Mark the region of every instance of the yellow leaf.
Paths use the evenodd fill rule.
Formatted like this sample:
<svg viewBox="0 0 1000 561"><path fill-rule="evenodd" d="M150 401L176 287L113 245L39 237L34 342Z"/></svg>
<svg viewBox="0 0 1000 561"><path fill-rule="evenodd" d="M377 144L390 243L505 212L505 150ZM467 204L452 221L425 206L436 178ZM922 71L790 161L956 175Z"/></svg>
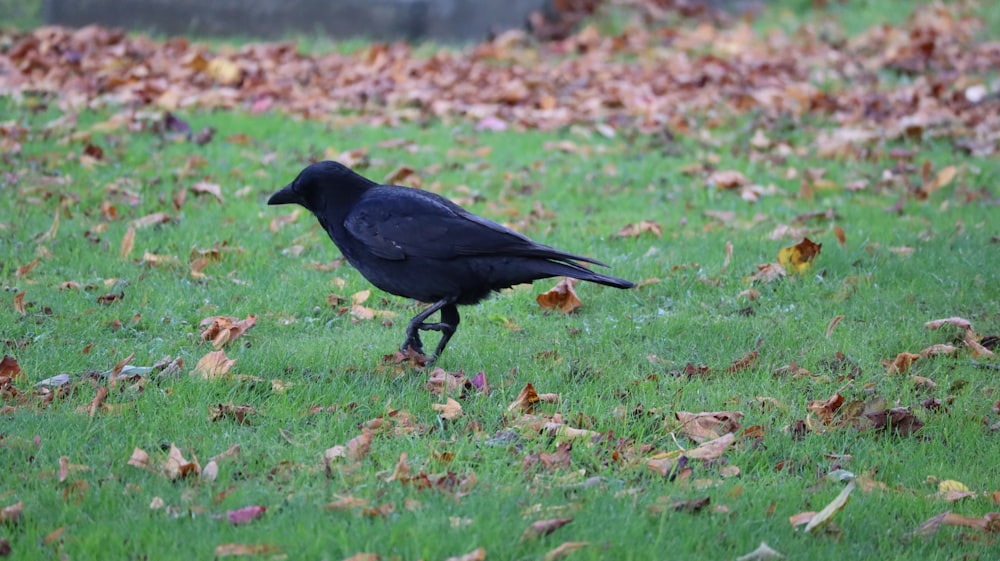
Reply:
<svg viewBox="0 0 1000 561"><path fill-rule="evenodd" d="M816 256L818 256L821 250L822 244L816 244L807 238L803 238L803 240L796 245L783 248L779 251L777 256L778 262L788 271L798 273L802 273L808 270Z"/></svg>

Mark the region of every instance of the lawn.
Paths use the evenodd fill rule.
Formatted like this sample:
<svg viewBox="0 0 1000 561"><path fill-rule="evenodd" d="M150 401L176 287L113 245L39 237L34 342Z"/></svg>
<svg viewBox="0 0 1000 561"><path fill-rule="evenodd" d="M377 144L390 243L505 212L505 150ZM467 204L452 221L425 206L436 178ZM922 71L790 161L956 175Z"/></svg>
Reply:
<svg viewBox="0 0 1000 561"><path fill-rule="evenodd" d="M790 559L993 559L1000 516L1000 425L996 351L1000 325L1000 241L997 58L988 9L973 4L923 7L865 29L848 2L832 2L828 13L776 1L754 23L646 19L615 12L564 41L546 44L514 36L442 53L387 44L310 56L260 47L182 45L137 37L103 38L74 64L67 37L4 32L0 73L0 396L0 555L21 559L169 559L237 555L297 559L738 559L765 543ZM462 326L437 364L423 366L394 356L408 320L424 305L379 292L350 267L306 210L266 206L266 199L312 161L337 158L369 177L434 191L548 245L598 259L640 286L626 292L580 282L574 289L583 305L568 314L542 308L535 299L559 279L508 289L462 312ZM850 500L830 515L816 514L846 491ZM302 79L308 65L338 70ZM802 254L805 237L823 247Z"/></svg>

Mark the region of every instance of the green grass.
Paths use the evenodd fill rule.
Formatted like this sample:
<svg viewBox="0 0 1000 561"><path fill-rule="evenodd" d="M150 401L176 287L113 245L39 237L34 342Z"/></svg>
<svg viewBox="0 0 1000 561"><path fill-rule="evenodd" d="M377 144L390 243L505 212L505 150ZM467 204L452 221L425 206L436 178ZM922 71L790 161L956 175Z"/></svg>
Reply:
<svg viewBox="0 0 1000 561"><path fill-rule="evenodd" d="M401 559L438 559L483 547L500 558L535 558L565 540L592 542L575 559L644 559L669 549L689 558L733 558L766 541L790 557L946 558L992 549L988 538L945 529L934 539L903 540L921 521L947 508L976 516L995 508L982 498L952 507L932 498L926 478L959 479L974 490L995 490L997 446L983 423L996 396L993 376L972 366L967 356L918 361L911 373L935 379L938 390L916 391L909 375L887 376L881 360L954 338L955 332L927 332L924 321L956 314L969 318L981 333L997 333L994 208L961 200L961 188L993 184L1000 169L986 161L964 162L944 145L917 145L922 160L978 168L923 202L907 200L901 216L884 212L901 193L820 192L813 202L773 195L751 207L729 192L710 191L678 171L711 151L687 141L674 157L635 144L555 133L477 133L466 127L331 130L270 115L188 114L193 129L214 125L217 139L203 147L143 133L95 133L89 141L105 148L105 162L89 168L78 164L83 142L62 143L40 131L57 113L29 114L8 103L4 110L29 130L3 188L3 338L30 343L11 350L27 374L19 389L62 372L74 376L74 392L45 408L23 407L3 417L3 504L24 501L23 523L4 532L21 558L43 557L56 548L76 558L205 557L221 542L273 543L294 558L341 558L361 550ZM438 422L421 371L395 372L380 361L398 345L413 303L376 292L367 304L399 314L389 327L372 320L355 324L325 303L328 293L351 294L370 286L348 266L326 274L305 265L339 255L309 216L272 234L268 222L289 209L264 207L266 196L334 144L336 149L367 148L380 162L364 171L377 179L403 163L418 169L445 164L424 183L453 198L480 194L471 210L516 224L538 202L554 214L531 223L525 231L544 242L606 261L617 276L661 281L630 292L580 285L584 307L572 316L543 313L532 300L548 283L507 293L465 310L462 327L439 364L444 369L486 373L494 393L463 398L464 417L449 423ZM694 465L694 478L719 482L707 489L662 479L637 462L610 463L611 445L573 446L571 470L521 470L525 454L554 451L556 443L523 430L516 441L490 445L505 428L506 408L527 382L562 399L543 410L562 413L570 424L670 451L677 446L661 422L675 411L742 410L745 426L762 425L764 446L737 443L725 461L742 469L740 478L719 479L719 466ZM839 429L795 440L783 429L806 415L806 403L841 391L848 400L877 396L910 407L927 423L918 439ZM762 286L749 316L740 313L747 276L789 242L768 240L770 230L804 212L835 208L849 244L840 248L825 221L809 236L825 245L811 273ZM787 523L791 513L820 509L841 487L816 479L833 466L824 454L850 454L849 471L873 474L891 490L856 494L837 522L843 537L801 535ZM200 319L215 314L259 315L258 326L226 348L239 373L263 378L263 384L202 380L188 372L210 348L198 340ZM133 365L150 365L164 356L182 356L187 367L178 378L149 380L142 391L111 392L114 410L90 417L84 412L96 389L78 375L107 369L134 352ZM322 451L357 436L360 424L385 414L387 406L412 412L422 432L403 437L378 436L360 467L324 476ZM240 455L222 461L216 483L178 481L125 465L135 446L161 461L170 442L204 462L237 443ZM415 471L475 474L477 483L466 498L384 481L404 451ZM524 526L547 515L521 516L531 506L571 508L574 522L539 542L517 544ZM723 163L794 194L799 182L783 179L784 168L820 165L809 158L769 167L737 155ZM729 513L649 513L646 509L667 495L676 499L708 496ZM130 220L158 210L176 218L171 224L138 230L133 255L122 260L118 247ZM387 518L323 509L340 494L396 506ZM229 248L199 282L186 267L188 252L217 244ZM190 194L180 213L171 208L172 195L200 179L221 184L225 203ZM209 407L230 402L259 410L249 426L207 419ZM252 503L269 507L264 519L238 527L212 517ZM712 227L703 210L735 210L738 224L762 212L770 217L754 227ZM828 167L834 182L877 177L882 163ZM545 142L563 137L605 152L601 158L541 150ZM664 225L664 236L620 239L618 228L644 218ZM823 365L840 350L861 370L853 381ZM724 369L759 343L761 359L747 371L728 375ZM448 154L456 139L493 150L487 158ZM408 137L421 149L415 153L375 148L379 140ZM176 267L151 267L138 258L146 251L180 258ZM671 375L689 362L714 368L705 380ZM772 372L793 361L817 374L796 380ZM139 196L132 203L107 194L109 184L124 183ZM88 468L56 481L59 456ZM18 279L15 268L33 260L43 246L49 253L32 273ZM950 401L942 414L922 410L918 404L928 396ZM49 228L59 201L65 200L56 237L36 242ZM211 163L183 179L177 175L195 155ZM84 113L75 129L86 131L108 115ZM97 295L120 289L126 297L110 305L97 304ZM116 205L119 217L107 222L98 210L105 199ZM785 409L761 409L755 396L775 397ZM9 304L20 290L29 304L23 317ZM726 240L735 244L733 263L721 273ZM40 545L43 536L65 526L58 545ZM823 333L835 314L846 318L829 339ZM572 487L592 475L603 479L595 488ZM239 132L251 137L246 147L224 139ZM333 413L308 414L312 405L339 406ZM888 251L897 245L916 248L909 258ZM292 385L283 394L271 391L270 379ZM306 247L298 258L282 252L295 243ZM70 279L92 289L58 290ZM435 461L433 451L455 454L450 463ZM619 168L615 178L601 171L607 161ZM472 520L469 526L451 527L449 517ZM404 509L407 498L421 502L418 512ZM154 496L172 509L149 509ZM521 330L503 328L503 318L511 318ZM517 194L522 183L534 186L530 195ZM800 130L786 140L805 142Z"/></svg>
<svg viewBox="0 0 1000 561"><path fill-rule="evenodd" d="M23 502L20 521L0 526L17 559L163 559L211 557L220 543L272 544L291 559L342 559L364 550L388 559L443 559L485 547L489 559L539 559L566 540L591 542L571 559L735 559L765 541L791 559L991 559L997 546L992 534L944 526L933 537L909 538L920 523L947 509L974 518L999 509L985 494L997 491L996 371L977 368L963 345L957 356L917 360L907 374L888 375L882 361L960 338L957 329L926 330L924 321L963 316L984 336L1000 333L996 190L1000 164L956 152L946 140L893 142L877 148L907 147L917 153L903 183L879 184L892 159L830 160L815 157L812 142L828 124L808 118L766 132L793 149L784 161L751 152L754 116L739 117L712 131L711 142L682 137L670 146L649 137L586 135L586 127L550 132L478 132L465 123L387 128L324 125L278 115L188 111L180 114L195 131L211 125L218 132L204 147L144 130L104 129L112 113L84 111L72 125L43 100L0 99L5 130L21 127L0 163L0 345L25 371L14 384L26 402L5 395L0 439L0 507ZM417 304L373 290L366 306L395 313L395 319L354 322L326 300L371 288L350 266L320 271L340 254L308 214L273 233L269 223L292 210L264 202L311 160L366 148L366 175L379 180L401 165L414 167L425 188L457 200L476 213L511 224L541 242L607 262L616 277L659 280L629 292L578 284L583 307L570 316L543 312L533 300L554 281L516 288L463 311L462 326L437 366L471 376L484 371L493 391L459 398L465 414L452 422L438 419L425 371L386 365L381 357L394 351ZM652 454L697 446L671 429L675 411L743 411L742 427L760 426L761 441L740 437L721 462L691 462L692 473L669 481L645 467ZM838 427L796 435L789 429L809 415L808 404L839 392L849 401L882 397L893 407L909 407L927 425L913 436ZM540 413L604 435L600 443L574 442L567 468L524 467L528 455L557 453L558 439L521 427L507 407L528 382L561 400L540 406ZM771 232L805 213L830 209L838 216L804 223L823 250L808 273L754 285L747 278L798 238L770 239ZM258 316L257 326L224 348L242 379L205 380L191 371L212 346L200 340L199 322L210 315ZM886 490L857 491L835 519L837 531L805 534L789 525L789 515L822 509L843 488L825 475L839 467L886 484ZM133 353L132 366L149 366L166 356L184 358L182 374L112 387L106 408L88 416L88 406L103 383L83 374L105 372ZM341 460L326 471L323 451L350 442L372 418L388 417L390 409L412 414L416 431L379 431L359 464ZM752 205L683 171L710 162L779 189ZM217 480L171 480L158 471L171 442L202 463L238 444L238 455L220 460ZM413 471L476 479L465 495L388 480L404 452ZM957 178L925 200L908 195L925 160L936 170L956 165ZM32 384L61 373L70 374L73 391L43 407ZM952 505L936 498L931 478L959 480L980 495ZM155 212L171 215L168 224L137 229L133 251L123 258L119 248L132 220ZM258 412L247 425L209 418L209 409L223 403L251 405ZM531 521L572 516L573 522L538 541L518 541ZM345 495L392 508L385 516L324 507ZM220 246L222 258L194 279L188 266L190 252ZM799 197L804 170L819 168L834 187ZM230 525L225 512L250 505L267 506L266 515L246 525ZM664 235L621 238L615 232L641 220L657 221ZM664 501L707 498L711 505L696 514L663 509ZM220 185L224 202L189 191L199 180ZM136 446L149 453L154 467L146 471L126 464ZM729 373L726 367L757 348L760 356L750 369ZM80 162L88 143L104 150L98 163ZM177 257L178 264L153 266L143 253ZM400 137L413 142L415 151L378 145ZM707 376L683 376L688 363L712 368ZM704 211L732 211L736 219L723 225ZM912 375L933 379L936 389L919 389ZM812 374L794 377L781 369L794 363ZM578 152L556 151L550 142L573 142ZM123 291L123 299L103 305L98 296ZM938 412L919 405L928 397L942 400ZM859 179L870 185L857 193L842 188ZM727 240L735 247L731 264L723 269ZM15 295L24 292L25 314L14 309ZM752 287L761 293L752 303L739 293ZM844 228L847 244L837 244L833 226ZM827 326L838 314L845 317L828 338ZM773 397L781 406L762 406L757 397ZM73 466L60 482L62 456ZM26 275L16 271L38 258L38 265ZM740 476L722 477L723 468L734 466ZM82 289L59 290L69 280Z"/></svg>

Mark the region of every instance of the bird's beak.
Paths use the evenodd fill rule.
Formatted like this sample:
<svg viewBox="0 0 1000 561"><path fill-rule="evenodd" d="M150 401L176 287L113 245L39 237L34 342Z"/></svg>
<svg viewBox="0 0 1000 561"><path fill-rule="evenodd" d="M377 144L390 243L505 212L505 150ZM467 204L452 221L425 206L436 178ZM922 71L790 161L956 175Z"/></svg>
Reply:
<svg viewBox="0 0 1000 561"><path fill-rule="evenodd" d="M292 184L289 184L273 194L268 200L267 205L279 205L283 204L300 203L299 198L293 189Z"/></svg>

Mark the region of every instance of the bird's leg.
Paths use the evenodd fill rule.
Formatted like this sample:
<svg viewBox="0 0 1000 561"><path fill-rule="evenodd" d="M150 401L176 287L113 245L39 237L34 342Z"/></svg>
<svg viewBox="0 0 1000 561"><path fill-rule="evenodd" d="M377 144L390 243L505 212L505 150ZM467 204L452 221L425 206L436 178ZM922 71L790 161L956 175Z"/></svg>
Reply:
<svg viewBox="0 0 1000 561"><path fill-rule="evenodd" d="M427 324L423 323L427 318L439 310L449 305L453 305L451 299L443 299L430 306L412 318L406 329L406 338L400 349L404 354L408 348L412 348L417 353L423 354L422 345L419 334L419 330L424 330L428 329ZM441 324L429 324L435 326L437 326ZM434 327L429 328L434 330ZM457 317L457 310L455 314Z"/></svg>
<svg viewBox="0 0 1000 561"><path fill-rule="evenodd" d="M433 358L437 358L443 351L450 339L455 333L460 322L460 318L457 306L453 303L445 305L441 309L441 322L434 324L422 324L418 329L441 331L442 335L440 340L434 352Z"/></svg>

